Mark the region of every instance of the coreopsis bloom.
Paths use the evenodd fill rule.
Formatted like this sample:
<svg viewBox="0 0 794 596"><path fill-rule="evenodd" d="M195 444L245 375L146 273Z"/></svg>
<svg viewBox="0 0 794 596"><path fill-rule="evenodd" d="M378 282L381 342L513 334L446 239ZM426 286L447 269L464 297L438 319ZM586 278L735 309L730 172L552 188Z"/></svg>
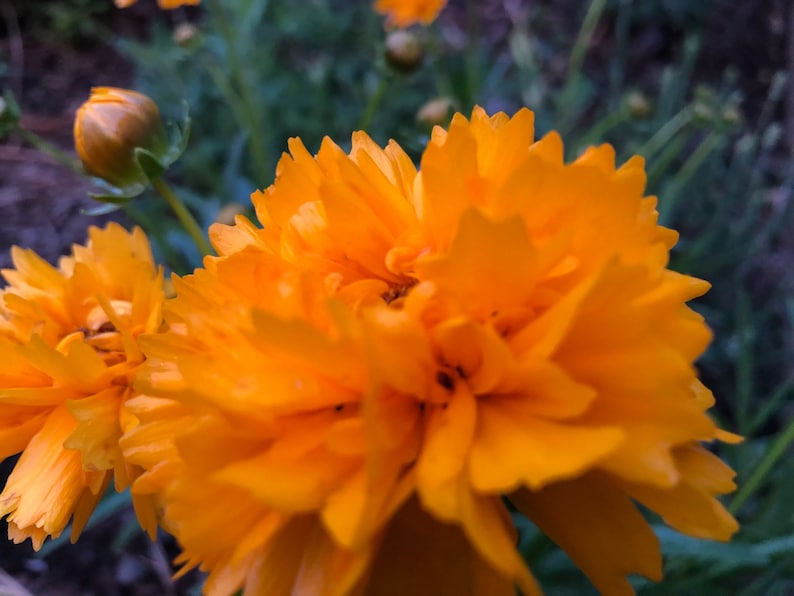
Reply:
<svg viewBox="0 0 794 596"><path fill-rule="evenodd" d="M117 491L126 487L137 470L125 463L117 442L122 432L136 421L122 406L131 394L131 379L145 357L137 345L137 335L155 332L161 322L162 274L154 264L146 236L139 228L129 233L115 223L101 229L91 227L87 246L74 245L72 256L62 258L56 269L31 251L13 247L12 256L15 268L1 271L8 285L0 293L0 459L22 453L0 496L0 516L7 516L10 538L17 542L30 538L37 551L47 536L58 537L72 518L72 540L76 539L113 476ZM142 524L153 534L157 523L150 502L135 498L135 506Z"/></svg>
<svg viewBox="0 0 794 596"><path fill-rule="evenodd" d="M219 256L206 259L205 268L176 284L177 298L167 308L168 331L142 340L148 359L139 379L142 395L129 404L141 423L121 440L127 458L147 470L132 489L139 494L154 494L164 502L164 523L184 547L183 563L209 570L207 593L409 594L512 594L516 585L527 595L540 590L518 553L507 502L563 548L602 593L629 593L628 573L659 580L662 573L658 541L635 504L656 512L674 529L699 537L726 540L738 529L735 521L715 497L734 489L733 472L702 444L736 437L718 429L706 413L714 398L698 380L693 364L711 339L708 327L685 303L707 291L708 283L667 270L668 254L678 235L657 225L656 198L643 196L645 177L641 157L616 169L612 147L591 148L570 165L563 162L562 142L555 132L534 142L532 112L490 116L477 107L470 120L456 114L448 131L435 128L418 169L394 141L383 150L363 133L355 133L349 155L327 138L314 158L296 138L279 164L275 185L251 197L262 228L239 215L234 226L214 225L210 233Z"/></svg>
<svg viewBox="0 0 794 596"><path fill-rule="evenodd" d="M447 0L375 0L375 10L382 14L386 15L389 25L400 27L407 27L416 23L429 24L436 19L438 15L447 3Z"/></svg>
<svg viewBox="0 0 794 596"><path fill-rule="evenodd" d="M158 6L162 9L173 9L188 5L196 5L200 4L200 0L158 0ZM119 8L125 8L135 4L138 0L115 0L115 5Z"/></svg>

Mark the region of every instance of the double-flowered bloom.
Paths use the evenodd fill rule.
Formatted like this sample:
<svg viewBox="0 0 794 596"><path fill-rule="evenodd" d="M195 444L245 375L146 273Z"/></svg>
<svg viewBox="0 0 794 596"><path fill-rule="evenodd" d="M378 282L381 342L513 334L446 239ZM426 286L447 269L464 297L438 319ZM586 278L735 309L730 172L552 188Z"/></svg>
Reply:
<svg viewBox="0 0 794 596"><path fill-rule="evenodd" d="M137 423L123 405L133 394L132 379L145 358L136 340L143 333L154 333L160 328L163 296L161 271L155 266L146 236L139 228L130 233L113 223L104 229L90 228L87 246L74 245L72 256L62 258L56 269L31 251L15 248L12 253L15 268L2 271L8 286L0 292L0 459L22 453L0 496L0 516L7 516L9 535L16 543L30 537L37 550L47 536L58 537L72 518L72 540L77 538L112 477L118 491L126 487L139 471L124 460L118 442L123 432ZM149 497L133 499L142 525L153 537L157 523L154 506Z"/></svg>
<svg viewBox="0 0 794 596"><path fill-rule="evenodd" d="M733 490L733 472L702 445L715 439L733 441L706 414L714 399L697 378L693 363L711 339L707 326L685 303L707 291L708 283L666 269L676 233L657 224L656 198L644 196L643 160L635 157L616 170L610 146L591 148L572 164L564 163L561 139L554 132L535 142L531 111L489 116L478 107L469 120L457 114L448 131L435 128L418 170L394 141L382 149L364 133L355 133L349 154L326 138L315 157L295 138L279 164L275 184L252 198L261 227L240 216L232 227L216 224L210 232L219 257L207 257L203 268L175 283L177 297L165 306L166 330L140 339L146 358L135 388L142 394L125 402L135 421L120 443L129 464L145 469L132 492L162 504L163 525L179 539L186 569L197 565L209 571L207 593L284 594L513 594L516 585L529 595L540 590L517 549L511 511L521 512L568 553L601 592L630 593L627 573L661 579L659 544L636 503L657 513L672 527L695 536L727 541L738 526L714 496Z"/></svg>

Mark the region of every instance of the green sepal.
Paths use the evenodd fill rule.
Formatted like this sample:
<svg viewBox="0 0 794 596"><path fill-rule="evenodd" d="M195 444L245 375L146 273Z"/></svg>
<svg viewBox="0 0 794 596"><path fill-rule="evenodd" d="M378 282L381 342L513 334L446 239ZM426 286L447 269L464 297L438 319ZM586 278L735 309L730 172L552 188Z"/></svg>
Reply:
<svg viewBox="0 0 794 596"><path fill-rule="evenodd" d="M125 187L120 187L114 186L99 178L92 178L92 181L99 190L99 192L90 192L89 196L95 200L104 203L116 205L122 205L128 202L142 193L146 190L148 184L140 182L134 183Z"/></svg>
<svg viewBox="0 0 794 596"><path fill-rule="evenodd" d="M148 180L151 181L160 178L169 164L162 162L160 158L150 151L141 147L136 147L134 151L136 162Z"/></svg>
<svg viewBox="0 0 794 596"><path fill-rule="evenodd" d="M80 213L85 215L92 216L97 216L112 213L121 209L121 205L117 203L104 203L94 207L83 209L81 209Z"/></svg>
<svg viewBox="0 0 794 596"><path fill-rule="evenodd" d="M160 159L160 163L166 168L176 161L186 150L189 140L191 128L191 119L189 115L189 108L187 102L183 100L182 104L183 108L182 121L180 125L173 122L168 122L167 125L169 132L170 140L168 149L164 156Z"/></svg>

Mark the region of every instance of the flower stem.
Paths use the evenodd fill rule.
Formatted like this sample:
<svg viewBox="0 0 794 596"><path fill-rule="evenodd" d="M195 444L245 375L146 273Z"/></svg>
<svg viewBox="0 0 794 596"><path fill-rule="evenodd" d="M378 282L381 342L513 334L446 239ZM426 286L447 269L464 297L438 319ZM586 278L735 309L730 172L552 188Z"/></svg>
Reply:
<svg viewBox="0 0 794 596"><path fill-rule="evenodd" d="M61 164L71 169L81 175L86 175L79 160L74 158L53 144L45 140L36 134L18 125L15 130L26 142L40 151L48 155Z"/></svg>
<svg viewBox="0 0 794 596"><path fill-rule="evenodd" d="M585 55L590 44L596 26L602 14L606 4L606 0L592 0L586 14L570 55L566 86L569 86L576 77L580 75Z"/></svg>
<svg viewBox="0 0 794 596"><path fill-rule="evenodd" d="M382 75L374 92L370 97L362 117L357 128L357 130L365 131L370 125L374 116L384 97L389 86L388 75Z"/></svg>
<svg viewBox="0 0 794 596"><path fill-rule="evenodd" d="M265 181L259 176L266 176L269 169L269 164L263 128L255 100L251 93L251 87L247 82L243 66L238 53L235 33L233 28L226 17L225 9L221 0L209 0L208 5L217 24L224 42L232 82L240 99L242 114L237 109L238 120L244 117L240 124L247 129L255 170L255 182L262 185Z"/></svg>
<svg viewBox="0 0 794 596"><path fill-rule="evenodd" d="M213 251L204 234L193 216L167 183L161 177L151 181L153 186L167 202L197 246L202 255L212 254Z"/></svg>
<svg viewBox="0 0 794 596"><path fill-rule="evenodd" d="M744 483L729 505L728 510L733 514L737 513L740 508L750 499L761 486L769 473L774 467L777 462L786 452L788 448L794 441L794 420L792 420L782 433L778 437L771 447L767 450L759 464L755 466L752 474Z"/></svg>

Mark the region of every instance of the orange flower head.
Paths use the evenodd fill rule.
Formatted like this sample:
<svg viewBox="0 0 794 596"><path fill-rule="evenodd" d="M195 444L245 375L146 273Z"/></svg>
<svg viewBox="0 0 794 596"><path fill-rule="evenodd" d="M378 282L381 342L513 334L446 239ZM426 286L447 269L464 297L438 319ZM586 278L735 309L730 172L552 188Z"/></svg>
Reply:
<svg viewBox="0 0 794 596"><path fill-rule="evenodd" d="M123 430L136 423L122 405L131 396L131 379L145 357L136 343L139 334L158 330L162 297L162 273L155 267L146 237L139 228L129 234L115 223L104 229L90 228L88 245L74 247L72 256L62 258L58 268L52 267L30 250L11 249L15 268L2 271L8 285L0 294L0 459L22 453L0 497L0 515L8 515L9 537L18 542L30 537L37 550L47 536L57 537L72 518L72 540L76 539L113 475L117 491L125 488L136 471L125 463L117 442ZM152 533L156 527L153 511L146 500L134 499L142 524Z"/></svg>
<svg viewBox="0 0 794 596"><path fill-rule="evenodd" d="M134 91L116 88L100 87L92 89L91 96L77 111L74 126L75 148L87 172L120 188L147 182L146 175L139 164L137 150L144 150L156 157L162 157L168 152L169 145L163 122L156 104L147 96Z"/></svg>
<svg viewBox="0 0 794 596"><path fill-rule="evenodd" d="M356 133L348 155L327 138L315 157L295 138L279 164L274 185L251 198L263 228L238 215L234 226L215 224L210 232L219 255L176 286L177 297L166 310L169 331L143 340L148 360L140 376L143 395L129 404L141 423L121 440L127 458L146 470L132 490L163 499L166 526L183 545L186 567L200 565L210 571L206 592L354 594L409 593L513 594L516 585L527 595L540 590L517 550L508 502L563 548L602 593L629 593L628 573L661 579L660 544L636 504L658 513L672 528L699 537L728 541L738 525L715 497L734 489L733 472L702 444L737 437L718 429L706 413L714 399L697 378L693 364L711 339L707 326L685 303L707 291L708 283L670 271L666 264L677 233L657 225L656 198L644 196L645 177L641 157L616 168L611 146L593 147L572 163L564 163L562 142L555 132L535 142L531 111L490 116L477 107L469 119L456 114L448 130L434 129L418 170L394 141L382 149L363 133Z"/></svg>
<svg viewBox="0 0 794 596"><path fill-rule="evenodd" d="M162 9L174 9L185 6L199 5L201 0L158 0L158 6ZM131 6L137 2L137 0L115 0L115 5L119 8L125 8Z"/></svg>
<svg viewBox="0 0 794 596"><path fill-rule="evenodd" d="M446 4L448 0L375 0L375 10L380 13L386 15L389 26L403 27L407 27L416 23L427 25L434 21Z"/></svg>

